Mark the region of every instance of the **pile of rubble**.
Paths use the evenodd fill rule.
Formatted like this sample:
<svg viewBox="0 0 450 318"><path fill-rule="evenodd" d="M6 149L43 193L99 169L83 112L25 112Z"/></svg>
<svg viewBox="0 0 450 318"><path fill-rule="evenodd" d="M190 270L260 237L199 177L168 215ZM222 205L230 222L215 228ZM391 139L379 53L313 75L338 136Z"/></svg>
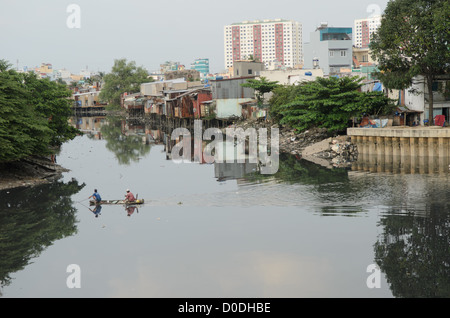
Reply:
<svg viewBox="0 0 450 318"><path fill-rule="evenodd" d="M325 129L320 128L316 128L297 134L295 131L285 128L280 130L280 152L284 152L289 153L295 155L301 155L304 149L309 146L326 139L330 137L329 132Z"/></svg>
<svg viewBox="0 0 450 318"><path fill-rule="evenodd" d="M323 159L331 160L332 165L335 167L348 167L357 160L358 154L357 146L351 143L350 137L346 136L339 136L331 140L330 144L329 149L321 152L315 155L316 156Z"/></svg>
<svg viewBox="0 0 450 318"><path fill-rule="evenodd" d="M298 133L294 130L290 128L280 126L267 121L246 120L244 121L239 121L228 127L231 128L241 128L245 130L249 128L253 128L258 129L263 128L267 128L268 134L268 143L270 146L271 129L275 128L279 129L279 148L280 152L289 153L295 155L301 155L303 150L307 147L317 142L319 142L330 137L331 136L327 130L323 128L314 128L301 133Z"/></svg>
<svg viewBox="0 0 450 318"><path fill-rule="evenodd" d="M280 127L279 125L268 122L252 121L239 121L229 127L234 128L242 128L245 130L248 128L268 128L268 141L270 145L271 128L279 128L279 148L280 152L287 153L298 156L302 156L306 148L310 148L319 143L326 143L317 152L312 154L314 157L327 160L330 164L330 166L347 168L357 160L358 153L356 145L351 143L350 137L346 136L338 136L331 134L326 128L315 128L299 133L292 129L287 127ZM325 141L329 139L329 144Z"/></svg>

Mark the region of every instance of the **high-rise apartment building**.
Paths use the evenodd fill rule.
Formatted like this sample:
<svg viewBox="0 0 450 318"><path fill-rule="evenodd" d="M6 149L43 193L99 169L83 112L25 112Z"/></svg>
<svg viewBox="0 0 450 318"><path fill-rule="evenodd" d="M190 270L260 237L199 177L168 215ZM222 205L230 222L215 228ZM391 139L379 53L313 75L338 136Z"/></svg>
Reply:
<svg viewBox="0 0 450 318"><path fill-rule="evenodd" d="M245 21L228 25L224 27L224 41L225 67L228 68L232 67L234 61L245 60L252 57L257 60L264 63L266 67L273 64L277 64L286 67L294 67L303 63L302 40L302 25L298 22L279 19L267 20Z"/></svg>
<svg viewBox="0 0 450 318"><path fill-rule="evenodd" d="M360 48L369 48L370 40L373 33L377 31L377 30L381 24L381 16L377 15L379 16L375 16L368 18L355 20L354 23L353 38L355 47Z"/></svg>

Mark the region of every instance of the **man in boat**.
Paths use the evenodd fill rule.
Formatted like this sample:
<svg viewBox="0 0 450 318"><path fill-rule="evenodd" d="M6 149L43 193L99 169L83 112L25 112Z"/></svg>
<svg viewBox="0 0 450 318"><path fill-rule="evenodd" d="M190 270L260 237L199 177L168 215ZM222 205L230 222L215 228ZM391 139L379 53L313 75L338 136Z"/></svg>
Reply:
<svg viewBox="0 0 450 318"><path fill-rule="evenodd" d="M101 197L99 193L98 194L97 189L95 189L93 195L90 196L89 199L92 198L93 198L96 204L100 204L101 202Z"/></svg>
<svg viewBox="0 0 450 318"><path fill-rule="evenodd" d="M136 199L132 192L131 193L129 189L126 190L127 194L125 195L125 199L126 203L132 203L136 201Z"/></svg>

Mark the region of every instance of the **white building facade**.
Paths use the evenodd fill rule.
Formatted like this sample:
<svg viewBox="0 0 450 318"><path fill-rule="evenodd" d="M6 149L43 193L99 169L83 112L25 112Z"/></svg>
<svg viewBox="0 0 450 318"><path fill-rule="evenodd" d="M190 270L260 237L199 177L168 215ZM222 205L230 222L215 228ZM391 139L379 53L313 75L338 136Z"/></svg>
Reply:
<svg viewBox="0 0 450 318"><path fill-rule="evenodd" d="M375 33L381 24L381 16L377 15L379 16L375 16L368 18L355 20L354 23L353 37L354 41L354 46L358 48L369 48L370 40L373 33Z"/></svg>
<svg viewBox="0 0 450 318"><path fill-rule="evenodd" d="M245 21L228 25L224 27L224 45L225 67L228 69L233 66L233 61L245 60L251 57L264 63L267 69L271 65L279 65L280 67L293 68L303 63L302 34L302 24L298 22L279 19L267 20Z"/></svg>
<svg viewBox="0 0 450 318"><path fill-rule="evenodd" d="M352 53L352 48L353 44L352 37L352 27L329 27L327 23L323 22L310 36L310 42L305 43L304 48L304 67L307 69L322 69L324 76L341 75L351 73L352 69L352 62L353 58Z"/></svg>

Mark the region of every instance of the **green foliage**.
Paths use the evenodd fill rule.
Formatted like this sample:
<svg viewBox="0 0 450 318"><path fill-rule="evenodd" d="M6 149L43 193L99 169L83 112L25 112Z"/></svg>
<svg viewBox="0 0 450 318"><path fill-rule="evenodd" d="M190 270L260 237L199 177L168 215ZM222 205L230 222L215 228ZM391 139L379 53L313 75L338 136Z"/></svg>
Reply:
<svg viewBox="0 0 450 318"><path fill-rule="evenodd" d="M412 78L418 75L422 75L426 78L428 85L432 85L436 76L448 73L450 69L450 51L449 47L450 39L450 4L448 0L397 0L388 2L380 27L374 35L371 41L372 57L378 61L378 67L380 72L376 75L388 89L404 89L410 87L412 83ZM431 100L430 114L432 114L432 98Z"/></svg>
<svg viewBox="0 0 450 318"><path fill-rule="evenodd" d="M120 105L120 95L127 92L130 93L136 93L140 91L140 85L143 83L152 82L154 78L149 78L148 71L141 67L137 67L135 61L127 62L126 59L119 59L114 62L111 72L103 76L104 83L100 95L100 99L109 103L112 107Z"/></svg>
<svg viewBox="0 0 450 318"><path fill-rule="evenodd" d="M46 80L41 80L31 74L20 74L13 70L9 69L10 65L5 61L1 59L0 64L0 162L15 161L36 154L50 154L49 148L59 146L64 142L76 136L77 130L68 125L68 119L71 114L69 97L70 93L64 85Z"/></svg>
<svg viewBox="0 0 450 318"><path fill-rule="evenodd" d="M279 122L283 117L281 113L283 110L283 106L288 104L292 102L300 93L301 87L303 84L298 85L285 85L276 87L273 91L273 95L269 101L269 114L271 118L277 122Z"/></svg>
<svg viewBox="0 0 450 318"><path fill-rule="evenodd" d="M278 81L268 81L266 77L261 77L258 79L251 79L247 80L247 83L241 84L242 87L246 87L254 89L255 91L259 106L262 106L264 101L264 94L267 93L272 92L275 88L279 86Z"/></svg>
<svg viewBox="0 0 450 318"><path fill-rule="evenodd" d="M74 138L78 134L78 130L68 124L68 119L72 114L70 98L72 94L70 90L68 90L66 85L46 79L38 80L35 75L25 74L24 76L25 84L28 88L30 90L32 101L35 106L36 111L40 113L43 117L48 119L48 127L52 130L50 145L52 147L59 147L65 142Z"/></svg>
<svg viewBox="0 0 450 318"><path fill-rule="evenodd" d="M364 109L364 113L371 115L380 116L390 115L394 113L397 107L394 103L394 100L387 97L381 92L369 92L361 95L361 102Z"/></svg>
<svg viewBox="0 0 450 318"><path fill-rule="evenodd" d="M274 91L274 95L270 101L275 102L271 107L271 111L279 121L282 124L290 126L300 132L312 127L317 127L326 128L331 131L340 131L347 128L349 120L354 117L359 117L366 113L382 115L391 113L394 107L386 97L381 93L363 93L359 91L361 85L361 79L357 77L347 78L318 78L314 81L304 83L296 87L284 87Z"/></svg>

